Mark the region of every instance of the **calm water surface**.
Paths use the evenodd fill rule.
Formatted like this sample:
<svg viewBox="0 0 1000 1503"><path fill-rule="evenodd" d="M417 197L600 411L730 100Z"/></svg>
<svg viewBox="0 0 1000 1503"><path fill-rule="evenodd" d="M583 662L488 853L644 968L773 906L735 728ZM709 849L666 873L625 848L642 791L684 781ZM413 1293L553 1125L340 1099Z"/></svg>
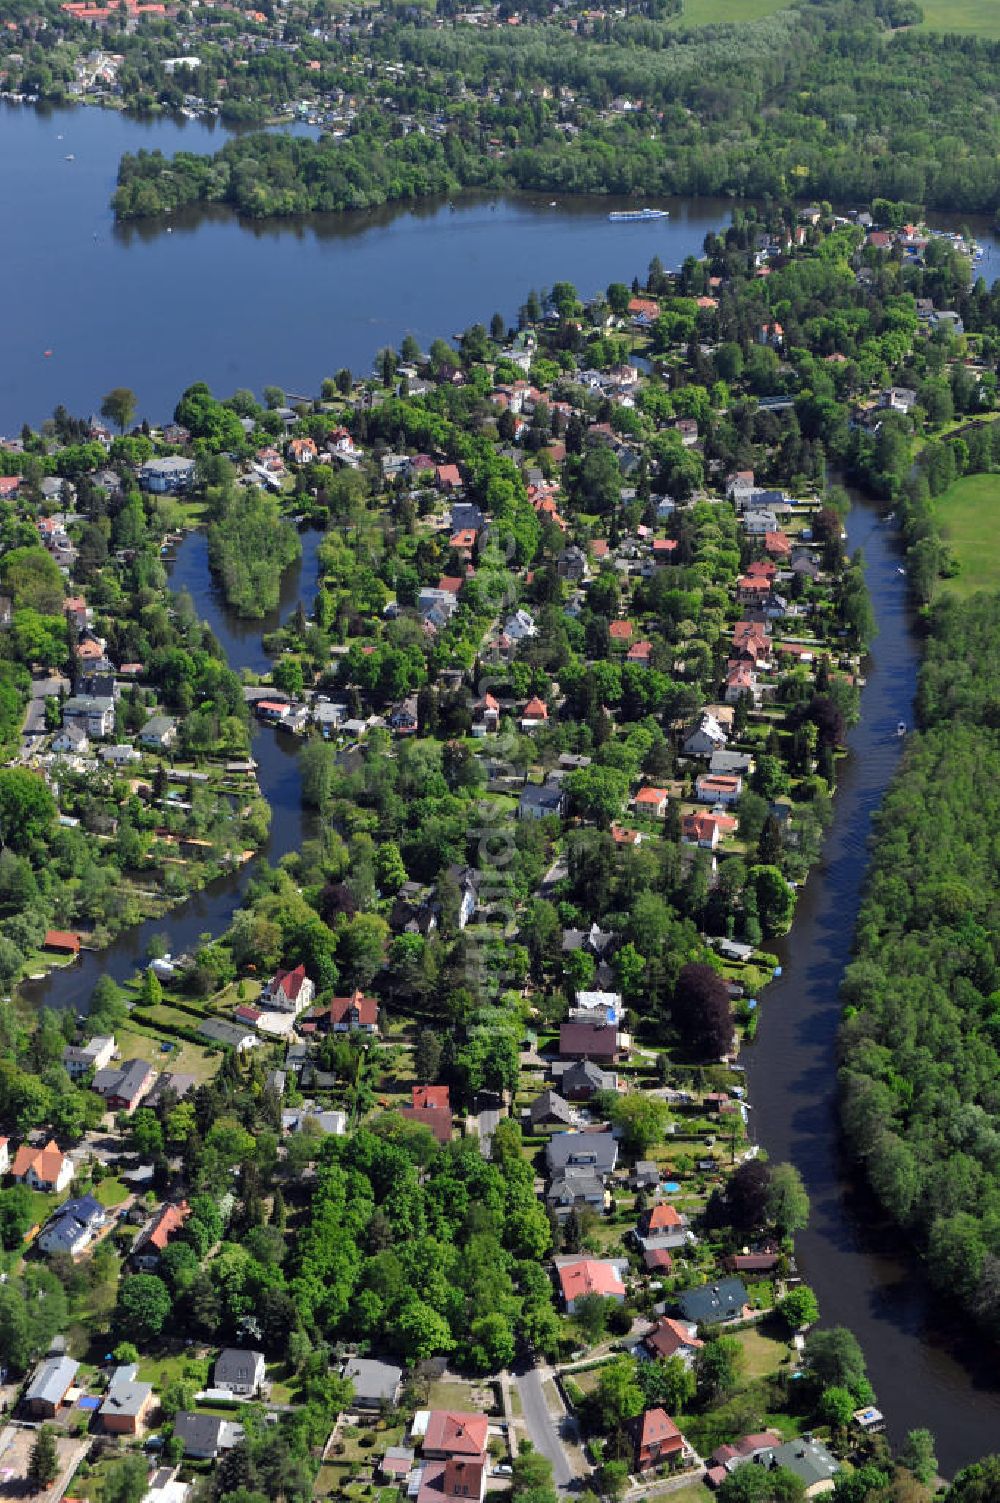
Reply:
<svg viewBox="0 0 1000 1503"><path fill-rule="evenodd" d="M164 224L116 228L108 206L121 153L143 149L215 151L226 134L196 121L142 123L107 110L75 109L46 113L10 104L0 108L0 200L10 207L2 244L6 283L4 363L0 376L0 433L43 419L61 401L72 413L89 414L112 385L128 385L138 393L140 414L157 421L169 416L180 392L193 380L204 379L220 394L274 383L296 392L311 392L340 366L367 373L377 350L411 332L426 345L498 310L511 322L528 291L568 278L586 294L644 271L656 253L670 267L701 251L705 234L729 221L728 200L672 200L669 221L613 226L606 217L615 200L572 201L551 209L548 201L530 198L428 205L244 225L226 210L187 212Z"/></svg>
<svg viewBox="0 0 1000 1503"><path fill-rule="evenodd" d="M729 217L726 201L674 202L670 221L618 228L607 223L610 200L559 204L527 199L432 206L244 228L228 213L191 213L163 227L115 230L108 207L120 152L140 148L215 150L224 133L195 122L145 124L97 110L39 112L0 106L0 182L7 207L3 253L8 293L0 390L0 433L40 420L58 403L88 414L115 383L134 387L143 414L162 420L189 381L205 378L219 393L273 382L309 392L340 365L367 371L377 349L411 331L424 343L499 311L512 320L528 289L568 278L585 294L643 271L654 254L674 267ZM917 658L894 541L870 507L857 503L848 522L851 548L864 546L879 631L823 863L807 883L784 955L784 976L766 993L758 1042L747 1054L754 1134L774 1158L796 1162L810 1191L814 1217L800 1241L801 1268L818 1293L826 1322L848 1325L859 1336L894 1440L919 1424L932 1428L946 1472L1000 1445L1000 1407L994 1354L964 1349L957 1333L939 1327L933 1302L899 1240L880 1231L864 1201L854 1197L839 1153L835 1109L837 988L850 951L872 819L901 753L895 723L911 720ZM102 954L27 989L37 1001L81 1009L101 972L124 980L144 958L151 934L167 930L175 953L225 929L249 882L254 863L234 877L221 879L168 917L142 926ZM187 588L236 669L266 667L259 636L276 622L248 624L226 612L209 575L204 537L185 539L172 570L173 588ZM258 728L253 738L260 783L273 811L268 860L298 848L310 829L301 812L295 740ZM315 595L317 534L306 534L303 560L286 575L278 618ZM990 282L1000 274L999 242L977 223L987 255L976 270Z"/></svg>

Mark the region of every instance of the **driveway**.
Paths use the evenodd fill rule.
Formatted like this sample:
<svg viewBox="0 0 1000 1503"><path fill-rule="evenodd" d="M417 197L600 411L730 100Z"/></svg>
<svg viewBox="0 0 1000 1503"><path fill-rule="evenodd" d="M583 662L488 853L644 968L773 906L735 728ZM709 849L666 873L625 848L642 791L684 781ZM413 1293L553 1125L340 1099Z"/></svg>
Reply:
<svg viewBox="0 0 1000 1503"><path fill-rule="evenodd" d="M480 1143L480 1150L483 1157L487 1159L490 1157L492 1136L496 1130L501 1115L499 1110L482 1110L478 1115L478 1132Z"/></svg>
<svg viewBox="0 0 1000 1503"><path fill-rule="evenodd" d="M576 1424L566 1413L548 1368L529 1368L526 1372L517 1376L516 1382L521 1403L525 1428L534 1447L552 1463L553 1479L558 1492L564 1494L577 1488L577 1474L565 1441L575 1439ZM550 1399L556 1412L550 1412L549 1405Z"/></svg>

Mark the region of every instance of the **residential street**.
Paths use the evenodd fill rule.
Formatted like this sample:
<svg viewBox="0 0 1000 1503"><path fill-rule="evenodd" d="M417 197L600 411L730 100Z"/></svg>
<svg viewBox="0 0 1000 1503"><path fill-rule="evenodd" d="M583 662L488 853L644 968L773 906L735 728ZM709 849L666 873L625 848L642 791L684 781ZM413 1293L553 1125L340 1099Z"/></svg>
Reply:
<svg viewBox="0 0 1000 1503"><path fill-rule="evenodd" d="M533 1446L552 1463L554 1484L561 1494L576 1490L577 1476L566 1442L575 1439L575 1421L566 1414L548 1368L529 1368L526 1372L517 1376L516 1381L522 1407L524 1423ZM545 1383L549 1380L549 1390L558 1406L558 1418L548 1410Z"/></svg>

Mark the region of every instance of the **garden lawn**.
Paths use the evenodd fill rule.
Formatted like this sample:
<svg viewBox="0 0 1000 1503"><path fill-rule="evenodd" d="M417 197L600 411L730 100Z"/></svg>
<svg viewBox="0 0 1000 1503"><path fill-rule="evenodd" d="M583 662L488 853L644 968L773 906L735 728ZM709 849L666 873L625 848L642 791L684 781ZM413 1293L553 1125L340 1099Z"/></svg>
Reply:
<svg viewBox="0 0 1000 1503"><path fill-rule="evenodd" d="M132 1030L127 1025L115 1032L122 1059L140 1058L153 1065L156 1069L193 1075L198 1085L212 1078L221 1064L222 1055L186 1041L164 1037L162 1041L149 1034ZM169 1009L171 1019L192 1028L197 1028L197 1019ZM174 1046L170 1053L163 1052L160 1042L171 1042Z"/></svg>
<svg viewBox="0 0 1000 1503"><path fill-rule="evenodd" d="M924 14L922 29L972 34L989 39L1000 39L1000 9L995 0L920 0Z"/></svg>
<svg viewBox="0 0 1000 1503"><path fill-rule="evenodd" d="M714 1496L712 1492L700 1482L695 1482L679 1490L670 1493L671 1503L710 1503Z"/></svg>
<svg viewBox="0 0 1000 1503"><path fill-rule="evenodd" d="M728 23L739 23L753 21L770 15L787 7L787 0L684 0L683 11L674 24L681 26L701 26ZM978 0L985 10L991 0Z"/></svg>
<svg viewBox="0 0 1000 1503"><path fill-rule="evenodd" d="M108 1209L121 1205L128 1197L130 1193L118 1178L111 1177L103 1180L92 1192L100 1204Z"/></svg>
<svg viewBox="0 0 1000 1503"><path fill-rule="evenodd" d="M934 514L946 543L960 566L959 575L941 582L940 589L964 599L980 590L994 591L1000 587L1000 474L977 474L961 478L933 502ZM998 25L996 36L1000 37L1000 6L996 6Z"/></svg>
<svg viewBox="0 0 1000 1503"><path fill-rule="evenodd" d="M747 1377L753 1378L766 1376L778 1371L784 1359L788 1357L790 1349L787 1342L756 1326L734 1333L744 1352L745 1364L744 1371Z"/></svg>

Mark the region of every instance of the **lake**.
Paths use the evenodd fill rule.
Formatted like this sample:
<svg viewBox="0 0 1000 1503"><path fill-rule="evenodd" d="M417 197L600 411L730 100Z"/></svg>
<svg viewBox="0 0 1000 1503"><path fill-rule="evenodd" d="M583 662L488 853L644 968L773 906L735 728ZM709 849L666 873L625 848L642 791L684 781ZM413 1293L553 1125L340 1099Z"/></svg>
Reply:
<svg viewBox="0 0 1000 1503"><path fill-rule="evenodd" d="M705 234L729 221L729 200L669 200L670 220L614 226L606 216L618 201L604 198L561 202L529 197L385 207L362 213L242 224L226 209L192 210L167 222L116 227L109 206L121 154L142 149L216 151L227 135L218 125L186 120L139 121L112 111L84 108L44 111L6 103L0 107L0 200L10 206L3 240L6 279L5 356L0 382L0 433L17 432L24 421L39 423L61 402L75 415L90 415L110 387L126 384L138 393L140 414L155 422L168 418L182 389L202 378L220 395L273 383L306 394L341 366L367 373L378 350L412 332L425 346L499 310L511 322L529 290L570 279L585 295L644 271L655 254L669 267L702 250Z"/></svg>

